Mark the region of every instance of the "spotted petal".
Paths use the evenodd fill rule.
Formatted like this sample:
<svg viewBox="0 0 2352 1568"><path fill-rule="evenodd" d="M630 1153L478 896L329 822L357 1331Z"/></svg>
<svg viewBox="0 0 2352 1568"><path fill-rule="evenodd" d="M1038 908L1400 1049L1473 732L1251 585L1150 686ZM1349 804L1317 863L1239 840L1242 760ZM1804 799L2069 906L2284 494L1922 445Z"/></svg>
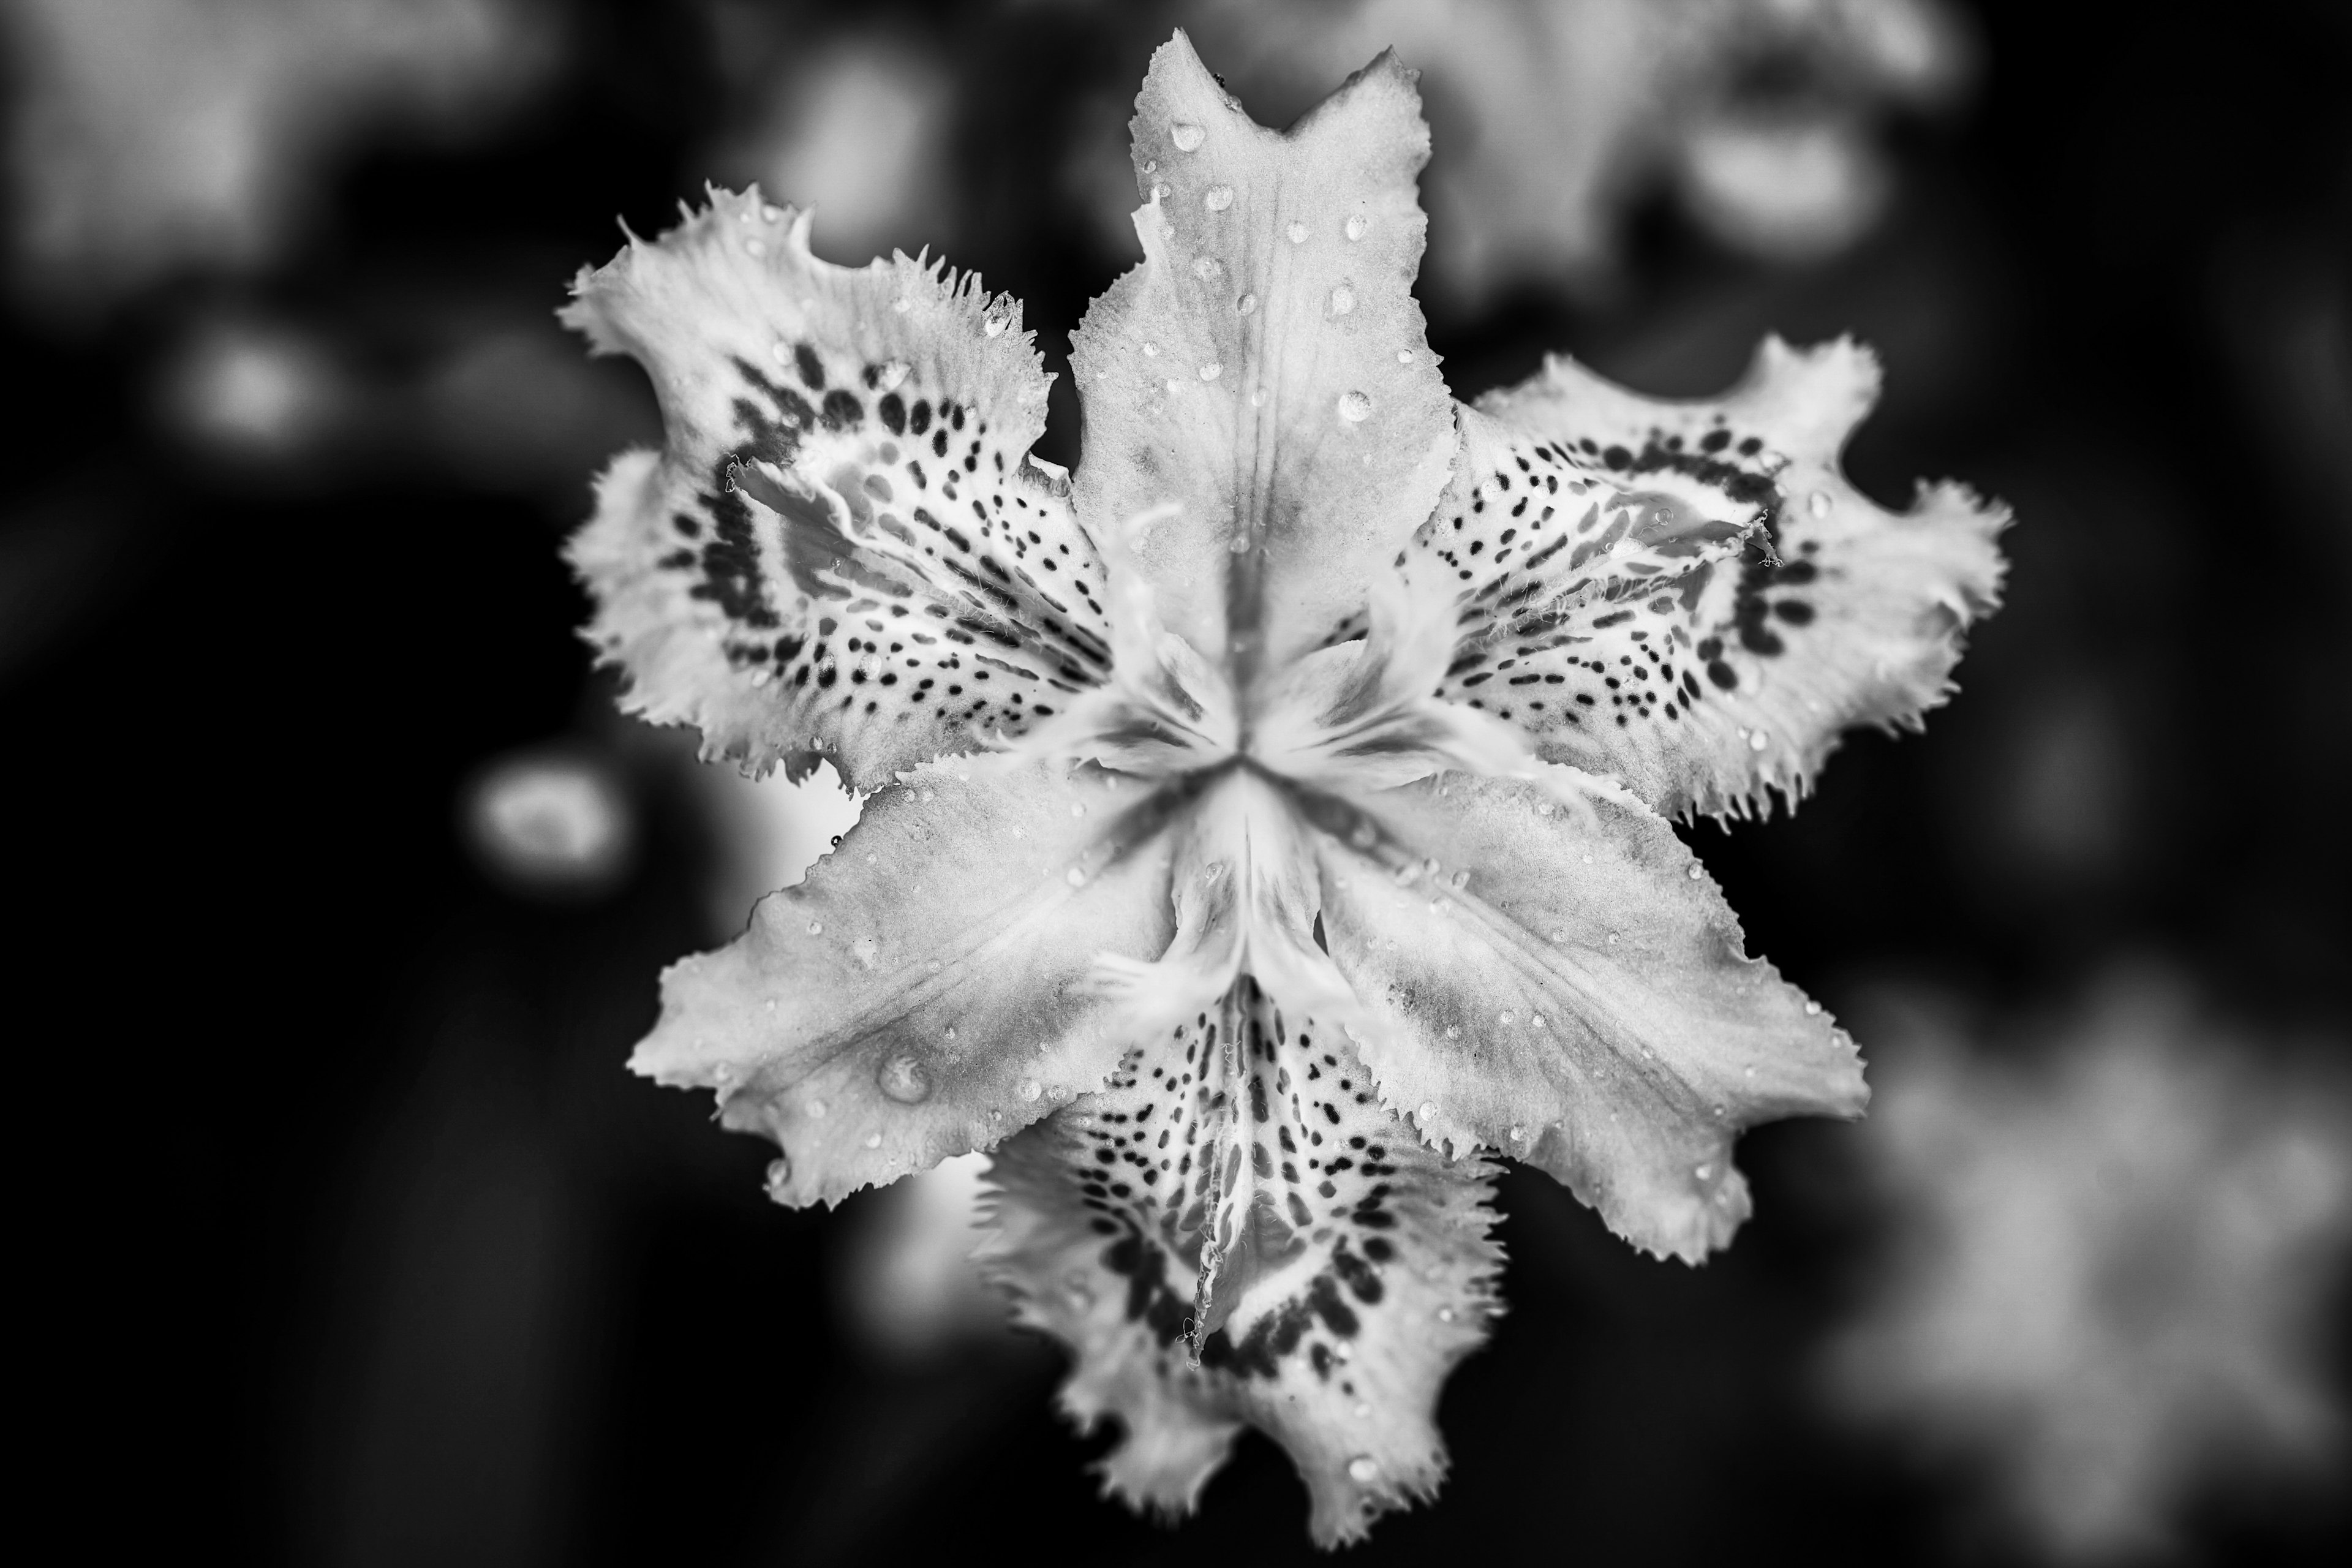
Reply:
<svg viewBox="0 0 2352 1568"><path fill-rule="evenodd" d="M1877 369L1868 353L1845 341L1802 352L1768 339L1746 383L1722 399L1672 404L1635 396L1559 358L1529 382L1464 411L1465 453L1444 502L1415 541L1417 568L1443 572L1464 595L1464 629L1444 695L1520 725L1548 758L1619 778L1663 812L1746 813L1776 790L1799 797L1846 727L1909 725L1947 695L1963 626L1993 607L2002 568L1993 540L2008 517L1953 484L1927 488L1909 514L1886 513L1843 479L1838 452L1876 395Z"/></svg>
<svg viewBox="0 0 2352 1568"><path fill-rule="evenodd" d="M745 934L726 949L682 961L664 975L662 1019L633 1057L633 1068L667 1084L717 1089L727 1126L775 1138L787 1154L771 1173L772 1195L787 1204L829 1201L996 1142L1105 1081L1129 1044L1112 1006L1083 983L1105 953L1132 961L1158 956L1171 937L1167 800L1100 770L988 756L924 765L873 796L845 842L800 884L762 899Z"/></svg>
<svg viewBox="0 0 2352 1568"><path fill-rule="evenodd" d="M1727 1242L1749 1208L1745 1183L1730 1163L1732 1139L1747 1125L1797 1114L1858 1115L1867 1096L1853 1044L1765 962L1745 958L1740 930L1717 889L1664 821L1623 791L1588 790L1590 810L1566 810L1540 783L1451 773L1402 788L1313 805L1328 951L1365 1008L1359 1046L1390 1105L1412 1113L1424 1138L1455 1150L1487 1144L1549 1171L1634 1245L1696 1262Z"/></svg>
<svg viewBox="0 0 2352 1568"><path fill-rule="evenodd" d="M1500 1252L1487 1236L1492 1168L1475 1159L1450 1165L1384 1111L1343 1036L1280 1008L1245 978L1221 1001L1131 1055L1108 1088L1005 1146L992 1170L999 1192L981 1263L1014 1297L1020 1319L1070 1343L1076 1358L1062 1403L1084 1426L1116 1416L1125 1436L1102 1466L1109 1492L1167 1514L1188 1512L1242 1423L1265 1430L1290 1453L1309 1487L1314 1539L1327 1546L1359 1539L1379 1512L1433 1494L1444 1468L1433 1408L1446 1372L1484 1336ZM1247 1254L1217 1327L1202 1331L1192 1319L1203 1251Z"/></svg>
<svg viewBox="0 0 2352 1568"><path fill-rule="evenodd" d="M1155 55L1132 123L1139 184L1147 201L1135 218L1146 258L1093 305L1074 343L1073 365L1088 426L1076 499L1091 529L1126 529L1166 626L1208 658L1232 660L1237 689L1321 641L1364 605L1369 584L1425 518L1443 489L1454 443L1452 408L1411 292L1426 232L1413 182L1430 149L1410 73L1384 55L1286 132L1258 127L1217 84L1181 34Z"/></svg>
<svg viewBox="0 0 2352 1568"><path fill-rule="evenodd" d="M603 352L627 353L646 365L662 405L665 449L623 454L599 482L596 515L572 544L572 560L598 600L591 639L629 675L628 707L656 721L698 724L709 753L761 767L811 750L834 752L853 786L871 789L914 763L1023 731L1103 679L1109 659L1101 562L1067 506L1066 480L1025 456L1043 427L1047 383L1013 304L984 296L975 279L900 258L849 270L810 255L807 214L763 205L756 189L740 195L713 190L709 205L653 244L635 239L608 267L582 273L564 317Z"/></svg>

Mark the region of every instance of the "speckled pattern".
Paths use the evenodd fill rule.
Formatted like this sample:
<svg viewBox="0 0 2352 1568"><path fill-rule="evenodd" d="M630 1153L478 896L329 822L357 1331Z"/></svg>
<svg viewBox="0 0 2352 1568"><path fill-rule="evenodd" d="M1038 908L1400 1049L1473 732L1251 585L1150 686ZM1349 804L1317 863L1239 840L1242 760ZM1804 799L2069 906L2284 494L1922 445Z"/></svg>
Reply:
<svg viewBox="0 0 2352 1568"><path fill-rule="evenodd" d="M1083 1421L1117 1415L1130 1436L1105 1463L1111 1484L1132 1500L1170 1510L1184 1508L1222 1457L1236 1417L1265 1426L1290 1451L1309 1483L1318 1537L1351 1540L1380 1511L1431 1491L1444 1468L1430 1410L1446 1371L1483 1336L1500 1254L1486 1236L1491 1171L1477 1160L1450 1165L1387 1111L1342 1033L1288 1016L1245 977L1218 1005L1177 1026L1169 1051L1134 1053L1105 1090L1004 1149L996 1165L1002 1236L983 1262L1013 1290L1024 1319L1080 1346L1082 1363L1066 1399Z"/></svg>

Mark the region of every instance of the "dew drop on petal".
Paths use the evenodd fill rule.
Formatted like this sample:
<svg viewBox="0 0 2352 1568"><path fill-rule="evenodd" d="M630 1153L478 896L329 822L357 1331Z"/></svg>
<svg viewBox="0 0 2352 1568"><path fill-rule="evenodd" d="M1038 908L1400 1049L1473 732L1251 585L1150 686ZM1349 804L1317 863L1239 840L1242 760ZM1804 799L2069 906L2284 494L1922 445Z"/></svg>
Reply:
<svg viewBox="0 0 2352 1568"><path fill-rule="evenodd" d="M1368 230L1370 223L1361 214L1349 216L1343 226L1343 232L1347 239L1353 241L1360 240Z"/></svg>
<svg viewBox="0 0 2352 1568"><path fill-rule="evenodd" d="M1142 172L1148 174L1156 173L1159 166L1156 160L1146 160L1142 166Z"/></svg>
<svg viewBox="0 0 2352 1568"><path fill-rule="evenodd" d="M781 364L790 364L794 357L793 345L780 339L772 345L772 355Z"/></svg>
<svg viewBox="0 0 2352 1568"><path fill-rule="evenodd" d="M1262 407L1265 403L1265 394L1262 388L1252 390L1249 399L1252 407Z"/></svg>
<svg viewBox="0 0 2352 1568"><path fill-rule="evenodd" d="M1808 504L1812 515L1818 518L1826 517L1832 509L1832 499L1827 492L1816 490L1811 494Z"/></svg>
<svg viewBox="0 0 2352 1568"><path fill-rule="evenodd" d="M1247 315L1254 313L1257 306L1257 297L1253 293L1243 293L1236 301L1235 308L1239 314Z"/></svg>
<svg viewBox="0 0 2352 1568"><path fill-rule="evenodd" d="M1213 280L1222 276L1223 269L1222 263L1213 257L1204 256L1196 258L1192 267L1196 276L1204 280Z"/></svg>
<svg viewBox="0 0 2352 1568"><path fill-rule="evenodd" d="M1454 1321L1454 1310L1449 1307L1441 1307L1437 1310L1435 1315L1439 1321L1449 1323Z"/></svg>
<svg viewBox="0 0 2352 1568"><path fill-rule="evenodd" d="M1822 1010L1822 1005L1817 1001L1809 999L1804 1005L1804 1012L1809 1016L1818 1016Z"/></svg>
<svg viewBox="0 0 2352 1568"><path fill-rule="evenodd" d="M877 1087L887 1098L900 1104L915 1104L926 1100L933 1090L930 1077L919 1060L911 1055L902 1054L886 1059L877 1071Z"/></svg>
<svg viewBox="0 0 2352 1568"><path fill-rule="evenodd" d="M788 1157L780 1154L768 1164L765 1173L765 1186L771 1197L780 1200L790 1183L791 1168Z"/></svg>
<svg viewBox="0 0 2352 1568"><path fill-rule="evenodd" d="M1037 1080L1025 1079L1019 1082L1016 1090L1019 1098L1025 1102L1034 1102L1040 1099L1043 1092L1042 1087Z"/></svg>
<svg viewBox="0 0 2352 1568"><path fill-rule="evenodd" d="M824 928L821 922L815 921L810 921L807 931L812 935L817 935L822 934Z"/></svg>
<svg viewBox="0 0 2352 1568"><path fill-rule="evenodd" d="M1702 1182L1708 1180L1714 1172L1711 1163L1702 1163L1695 1167L1694 1174L1696 1179Z"/></svg>
<svg viewBox="0 0 2352 1568"><path fill-rule="evenodd" d="M813 1099L806 1102L806 1112L811 1119L824 1119L829 1110L826 1104L822 1099Z"/></svg>
<svg viewBox="0 0 2352 1568"><path fill-rule="evenodd" d="M1341 418L1350 423L1360 423L1369 417L1372 411L1372 402L1363 392L1352 390L1342 395L1337 401L1337 411Z"/></svg>
<svg viewBox="0 0 2352 1568"><path fill-rule="evenodd" d="M1291 242L1295 244L1303 244L1308 237L1308 227L1303 221L1294 220L1287 226L1286 232Z"/></svg>
<svg viewBox="0 0 2352 1568"><path fill-rule="evenodd" d="M1066 880L1070 887L1076 888L1083 887L1088 879L1083 868L1073 866L1066 873Z"/></svg>
<svg viewBox="0 0 2352 1568"><path fill-rule="evenodd" d="M1408 364L1413 362L1414 354L1411 350L1400 350L1396 355L1399 364Z"/></svg>
<svg viewBox="0 0 2352 1568"><path fill-rule="evenodd" d="M1190 153L1198 150L1205 139L1205 131L1202 126L1189 122L1176 122L1171 126L1171 140L1179 151Z"/></svg>
<svg viewBox="0 0 2352 1568"><path fill-rule="evenodd" d="M1759 728L1750 733L1748 744L1751 751L1760 752L1768 749L1769 742L1765 731Z"/></svg>
<svg viewBox="0 0 2352 1568"><path fill-rule="evenodd" d="M1087 807L1084 802L1073 802L1070 807L1069 814L1073 818L1081 818L1087 815Z"/></svg>
<svg viewBox="0 0 2352 1568"><path fill-rule="evenodd" d="M881 366L876 385L879 391L886 393L894 391L905 382L911 372L911 366L905 361L893 359Z"/></svg>
<svg viewBox="0 0 2352 1568"><path fill-rule="evenodd" d="M1163 199L1170 194L1171 188L1165 182L1154 184L1151 189L1151 194L1154 199Z"/></svg>
<svg viewBox="0 0 2352 1568"><path fill-rule="evenodd" d="M1516 1143L1524 1142L1526 1138L1526 1131L1523 1126L1514 1125L1508 1129L1508 1135L1509 1141Z"/></svg>
<svg viewBox="0 0 2352 1568"><path fill-rule="evenodd" d="M1501 1025L1509 1026L1514 1022L1514 1015L1508 1011L1503 1011L1498 1016L1498 1020Z"/></svg>
<svg viewBox="0 0 2352 1568"><path fill-rule="evenodd" d="M1245 531L1236 532L1229 542L1228 549L1231 553L1238 555L1246 553L1251 547L1249 536Z"/></svg>
<svg viewBox="0 0 2352 1568"><path fill-rule="evenodd" d="M869 1133L864 1142L864 1146L869 1150L878 1149L881 1142L881 1136L879 1131Z"/></svg>
<svg viewBox="0 0 2352 1568"><path fill-rule="evenodd" d="M1540 1029L1546 1026L1544 1018L1540 1014L1530 1015L1531 1026Z"/></svg>
<svg viewBox="0 0 2352 1568"><path fill-rule="evenodd" d="M1348 283L1341 283L1332 289L1328 297L1328 305L1331 314L1336 317L1350 313L1355 306L1355 296L1352 288Z"/></svg>
<svg viewBox="0 0 2352 1568"><path fill-rule="evenodd" d="M1157 357L1160 352L1157 343L1147 341L1142 346L1142 352L1146 357Z"/></svg>
<svg viewBox="0 0 2352 1568"><path fill-rule="evenodd" d="M1202 380L1205 382L1217 380L1222 371L1222 364L1213 361L1200 365L1198 373Z"/></svg>
<svg viewBox="0 0 2352 1568"><path fill-rule="evenodd" d="M1211 186L1203 195L1203 206L1211 212L1223 211L1232 205L1234 195L1234 187L1224 184Z"/></svg>
<svg viewBox="0 0 2352 1568"><path fill-rule="evenodd" d="M745 239L742 246L745 253L756 258L765 256L766 248L765 243L757 237Z"/></svg>
<svg viewBox="0 0 2352 1568"><path fill-rule="evenodd" d="M1703 874L1702 867L1697 863L1694 862L1690 867L1687 873L1690 879L1700 879Z"/></svg>
<svg viewBox="0 0 2352 1568"><path fill-rule="evenodd" d="M1011 309L1002 303L990 306L983 314L982 324L984 335L992 338L1003 334L1010 325Z"/></svg>
<svg viewBox="0 0 2352 1568"><path fill-rule="evenodd" d="M1438 1112L1433 1102L1424 1101L1419 1108L1416 1114L1417 1119L1425 1123L1433 1120Z"/></svg>
<svg viewBox="0 0 2352 1568"><path fill-rule="evenodd" d="M1379 1467L1376 1461L1368 1455L1359 1455L1349 1459L1347 1466L1347 1473L1352 1480L1360 1485L1369 1485L1376 1479L1379 1474Z"/></svg>

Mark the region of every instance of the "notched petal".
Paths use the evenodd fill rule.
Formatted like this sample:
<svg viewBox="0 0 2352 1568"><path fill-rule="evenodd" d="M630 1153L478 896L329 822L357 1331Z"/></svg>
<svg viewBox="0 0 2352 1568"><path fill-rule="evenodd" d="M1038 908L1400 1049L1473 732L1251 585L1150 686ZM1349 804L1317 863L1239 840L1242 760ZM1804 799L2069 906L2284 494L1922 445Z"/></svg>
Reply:
<svg viewBox="0 0 2352 1568"><path fill-rule="evenodd" d="M1547 1169L1637 1247L1695 1262L1727 1241L1750 1207L1745 1182L1730 1163L1733 1140L1745 1126L1795 1114L1859 1115L1866 1099L1858 1056L1845 1035L1764 962L1745 958L1740 931L1717 889L1664 821L1622 790L1588 789L1588 810L1568 810L1538 784L1449 774L1404 788L1313 805L1328 951L1372 1019L1358 1043L1389 1104L1413 1114L1423 1138L1457 1149L1484 1144Z"/></svg>
<svg viewBox="0 0 2352 1568"><path fill-rule="evenodd" d="M1170 939L1166 799L1101 771L990 756L924 765L875 795L838 849L814 868L803 883L762 899L745 934L726 949L681 961L664 975L662 1019L633 1057L633 1068L669 1085L716 1089L727 1126L772 1136L785 1152L771 1177L772 1196L793 1205L828 1201L997 1142L1106 1080L1129 1043L1109 1004L1084 983L1101 957L1156 958Z"/></svg>
<svg viewBox="0 0 2352 1568"><path fill-rule="evenodd" d="M596 515L572 542L571 558L598 601L590 639L629 676L628 707L656 721L697 724L709 753L762 769L796 752L826 752L855 787L870 788L940 752L968 751L1051 717L1103 679L1110 663L1100 558L1069 510L1066 479L1025 455L1043 427L1047 382L1014 306L942 268L900 258L852 270L818 260L807 250L808 215L765 205L756 191L720 192L656 243L634 239L609 266L581 274L563 316L600 351L635 356L652 377L665 418L665 448L619 457L598 485Z"/></svg>
<svg viewBox="0 0 2352 1568"><path fill-rule="evenodd" d="M1361 605L1375 568L1385 567L1441 493L1453 448L1452 409L1412 292L1426 231L1413 184L1430 147L1410 73L1384 55L1286 132L1258 127L1219 86L1181 35L1156 53L1133 120L1144 260L1095 302L1073 344L1074 374L1087 419L1087 454L1076 481L1080 512L1097 532L1140 522L1133 549L1167 626L1206 656L1232 662L1245 694L1251 673L1316 646Z"/></svg>
<svg viewBox="0 0 2352 1568"><path fill-rule="evenodd" d="M1021 1320L1062 1338L1076 1353L1063 1404L1086 1426L1116 1416L1126 1435L1104 1465L1109 1489L1131 1502L1185 1512L1243 1422L1265 1430L1289 1452L1310 1489L1313 1537L1326 1546L1360 1539L1377 1514L1433 1495L1445 1463L1433 1415L1444 1376L1484 1337L1500 1252L1488 1237L1492 1168L1476 1160L1448 1164L1385 1112L1344 1037L1282 1009L1247 980L1165 1038L1138 1048L1107 1089L1005 1146L992 1173L1000 1193L981 1263L1014 1297Z"/></svg>
<svg viewBox="0 0 2352 1568"><path fill-rule="evenodd" d="M1743 384L1719 400L1649 400L1609 384L1567 359L1464 414L1465 456L1444 505L1415 541L1416 551L1454 576L1464 597L1464 631L1444 692L1523 729L1549 759L1619 778L1661 811L1744 814L1769 803L1770 791L1799 798L1846 727L1908 725L1946 697L1964 626L1994 607L2003 565L1993 542L2008 515L1953 485L1927 488L1909 514L1885 512L1845 482L1839 450L1876 395L1874 360L1850 341L1799 351L1769 339Z"/></svg>

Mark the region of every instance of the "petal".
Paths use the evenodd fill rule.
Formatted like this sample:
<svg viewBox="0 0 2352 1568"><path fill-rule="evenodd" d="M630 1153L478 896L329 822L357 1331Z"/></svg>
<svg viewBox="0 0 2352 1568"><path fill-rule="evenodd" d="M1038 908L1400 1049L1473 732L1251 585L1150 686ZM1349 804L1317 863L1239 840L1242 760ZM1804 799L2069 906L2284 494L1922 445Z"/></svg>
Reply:
<svg viewBox="0 0 2352 1568"><path fill-rule="evenodd" d="M1014 1298L1020 1321L1061 1337L1076 1353L1062 1403L1084 1426L1116 1415L1126 1435L1103 1465L1108 1489L1134 1505L1188 1512L1242 1422L1264 1429L1288 1451L1309 1488L1314 1539L1327 1547L1360 1538L1377 1513L1433 1494L1445 1461L1433 1416L1444 1375L1485 1335L1500 1251L1487 1237L1492 1167L1476 1159L1449 1164L1386 1113L1342 1036L1281 1010L1245 979L1220 1003L1134 1056L1107 1089L1005 1146L991 1173L1000 1191L980 1262ZM1189 1356L1185 1337L1202 1253L1221 1251L1232 1263L1223 1319Z"/></svg>
<svg viewBox="0 0 2352 1568"><path fill-rule="evenodd" d="M1148 203L1135 216L1146 258L1093 305L1074 343L1073 364L1088 432L1076 491L1080 513L1097 534L1124 530L1168 627L1206 656L1233 661L1238 687L1319 642L1362 605L1374 571L1388 564L1440 496L1454 444L1452 408L1411 292L1426 230L1412 184L1430 146L1410 74L1384 55L1286 133L1257 127L1222 89L1181 35L1156 53L1132 121L1139 184Z"/></svg>
<svg viewBox="0 0 2352 1568"><path fill-rule="evenodd" d="M610 265L581 275L563 316L602 352L632 354L652 376L665 416L665 450L623 454L599 483L596 515L572 544L572 559L598 600L591 637L631 678L630 708L653 721L699 725L707 750L761 768L795 752L830 751L854 788L875 788L914 763L977 746L997 729L1014 735L1102 679L1109 663L1101 563L1067 506L1065 481L1024 455L1043 427L1047 383L1013 304L983 295L976 280L903 258L852 270L816 260L807 249L808 215L763 205L756 188L740 195L713 190L709 205L651 245L635 239Z"/></svg>
<svg viewBox="0 0 2352 1568"><path fill-rule="evenodd" d="M632 1068L667 1084L718 1089L726 1125L775 1138L788 1156L771 1171L771 1194L788 1204L829 1201L997 1141L1105 1080L1129 1043L1111 1007L1082 983L1099 956L1156 957L1170 938L1166 799L1104 772L991 756L925 765L869 799L858 825L801 883L761 900L746 933L730 947L680 962L664 975L662 1019L633 1057Z"/></svg>
<svg viewBox="0 0 2352 1568"><path fill-rule="evenodd" d="M1328 952L1370 1018L1358 1042L1390 1105L1412 1110L1423 1137L1454 1147L1486 1143L1549 1171L1634 1245L1696 1262L1727 1241L1749 1209L1745 1183L1729 1161L1733 1139L1743 1127L1792 1114L1858 1115L1867 1097L1852 1042L1767 963L1744 958L1740 929L1717 889L1664 821L1623 791L1592 790L1587 810L1563 809L1539 784L1452 774L1378 795L1312 804Z"/></svg>
<svg viewBox="0 0 2352 1568"><path fill-rule="evenodd" d="M1797 798L1847 726L1911 724L1947 696L1963 626L1993 607L2003 566L1993 542L2008 515L1953 485L1927 488L1907 515L1884 512L1845 481L1838 450L1876 395L1875 362L1850 341L1799 352L1768 339L1744 384L1719 400L1664 404L1622 391L1562 358L1522 387L1482 400L1483 418L1465 413L1465 455L1445 501L1415 542L1418 563L1452 574L1465 599L1463 637L1443 693L1519 725L1548 758L1620 778L1661 811L1738 814L1768 802L1772 788Z"/></svg>

